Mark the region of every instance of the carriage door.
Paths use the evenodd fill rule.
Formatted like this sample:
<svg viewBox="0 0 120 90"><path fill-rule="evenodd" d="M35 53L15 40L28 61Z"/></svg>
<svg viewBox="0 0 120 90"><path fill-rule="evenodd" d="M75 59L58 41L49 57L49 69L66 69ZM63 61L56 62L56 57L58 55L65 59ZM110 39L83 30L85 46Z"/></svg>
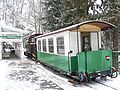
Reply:
<svg viewBox="0 0 120 90"><path fill-rule="evenodd" d="M84 51L90 51L91 50L90 37L90 33L88 32L84 32L86 33L81 33L81 39L82 43L81 41L82 46L81 44L82 48L81 46L83 52Z"/></svg>

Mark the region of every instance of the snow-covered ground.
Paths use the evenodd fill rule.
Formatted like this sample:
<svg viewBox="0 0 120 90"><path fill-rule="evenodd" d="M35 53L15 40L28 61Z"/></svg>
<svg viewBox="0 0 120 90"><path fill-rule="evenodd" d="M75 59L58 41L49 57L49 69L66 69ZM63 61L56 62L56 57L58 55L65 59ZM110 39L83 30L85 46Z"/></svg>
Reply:
<svg viewBox="0 0 120 90"><path fill-rule="evenodd" d="M98 80L101 82L112 87L114 88L112 88L108 87L98 83L89 83L85 85L73 85L73 84L68 82L68 79L65 78L55 74L45 68L41 65L40 64L36 64L32 61L25 59L23 60L1 60L0 63L0 90L99 90L103 89L114 90L120 90L120 76L114 79L108 78L106 82L104 81L102 81Z"/></svg>

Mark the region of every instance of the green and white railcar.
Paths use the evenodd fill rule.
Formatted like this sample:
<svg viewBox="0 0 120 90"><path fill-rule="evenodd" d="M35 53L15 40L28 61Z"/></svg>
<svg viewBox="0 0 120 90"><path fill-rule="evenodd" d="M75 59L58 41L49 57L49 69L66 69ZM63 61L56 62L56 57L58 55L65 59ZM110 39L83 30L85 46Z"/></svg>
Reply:
<svg viewBox="0 0 120 90"><path fill-rule="evenodd" d="M70 26L65 28L41 35L36 37L37 49L37 60L53 68L61 71L72 76L72 75L76 75L78 80L82 81L87 79L85 78L95 78L99 76L111 76L112 74L112 50L102 50L101 39L101 31L108 30L115 28L115 26L109 23L102 21L88 21L81 23Z"/></svg>

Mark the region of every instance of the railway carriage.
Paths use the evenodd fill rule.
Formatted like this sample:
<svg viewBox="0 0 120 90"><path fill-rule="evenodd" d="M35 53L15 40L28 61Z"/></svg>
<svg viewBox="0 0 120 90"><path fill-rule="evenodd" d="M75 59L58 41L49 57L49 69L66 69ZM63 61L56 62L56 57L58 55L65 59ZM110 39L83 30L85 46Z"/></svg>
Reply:
<svg viewBox="0 0 120 90"><path fill-rule="evenodd" d="M81 23L77 24L55 31L42 35L34 37L36 38L37 52L37 61L39 61L44 64L52 68L68 75L80 81L81 82L87 81L90 79L95 79L100 76L101 77L111 76L111 78L113 74L112 61L112 50L100 49L102 48L101 41L101 32L105 30L109 30L115 28L115 26L109 23L102 21L88 21Z"/></svg>
<svg viewBox="0 0 120 90"><path fill-rule="evenodd" d="M28 41L25 46L26 48L26 52L25 50L24 55L33 60L36 60L36 42L35 44L36 40L35 42L35 37L39 35L43 35L41 34L34 34L30 36L29 35Z"/></svg>

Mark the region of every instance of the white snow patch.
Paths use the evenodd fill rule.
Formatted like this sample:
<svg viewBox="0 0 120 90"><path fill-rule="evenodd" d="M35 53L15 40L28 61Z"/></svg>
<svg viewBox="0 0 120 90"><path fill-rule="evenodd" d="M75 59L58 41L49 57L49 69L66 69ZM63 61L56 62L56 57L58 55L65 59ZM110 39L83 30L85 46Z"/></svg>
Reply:
<svg viewBox="0 0 120 90"><path fill-rule="evenodd" d="M101 89L115 90L108 87L106 87L100 84L94 83L88 83L87 85L81 84L83 85L74 85L71 83L69 83L67 78L63 77L60 76L53 73L44 67L40 64L41 65L36 64L32 61L26 59L24 60L1 60L0 63L0 90L103 90ZM103 83L118 89L119 90L120 90L120 85L119 87L120 81L120 76L118 76L118 77L114 79L109 78L108 77L106 82L104 81L100 81Z"/></svg>

